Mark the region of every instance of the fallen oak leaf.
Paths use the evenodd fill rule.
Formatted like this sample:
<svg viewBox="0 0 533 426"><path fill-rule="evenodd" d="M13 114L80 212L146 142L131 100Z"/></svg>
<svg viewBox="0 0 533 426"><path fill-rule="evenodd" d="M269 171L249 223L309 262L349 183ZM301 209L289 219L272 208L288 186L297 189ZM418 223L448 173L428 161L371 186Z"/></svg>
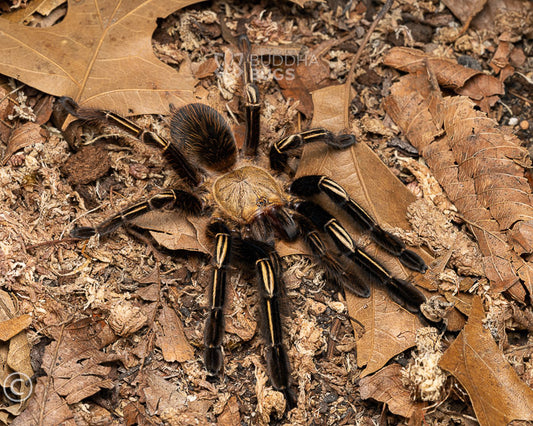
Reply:
<svg viewBox="0 0 533 426"><path fill-rule="evenodd" d="M69 426L74 426L77 424L74 419L74 413L69 407L65 400L59 396L47 377L39 377L35 386L34 392L27 408L17 417L13 421L11 425L15 426L36 425L40 425L44 424L42 419L46 418L46 424L51 424Z"/></svg>
<svg viewBox="0 0 533 426"><path fill-rule="evenodd" d="M110 327L105 323L88 318L76 322L64 327L50 327L50 333L56 339L45 348L41 366L52 382L51 387L70 404L78 402L98 392L103 388L110 389L114 387L114 382L109 378L112 368L109 364L120 359L119 355L103 352L103 348L116 341L116 337L112 332Z"/></svg>
<svg viewBox="0 0 533 426"><path fill-rule="evenodd" d="M493 339L490 332L483 325L485 314L480 297L475 297L468 322L464 329L440 359L439 366L452 374L466 390L470 397L477 418L481 426L490 425L503 425L515 420L533 420L533 392L526 384L521 381L515 371L509 364Z"/></svg>
<svg viewBox="0 0 533 426"><path fill-rule="evenodd" d="M0 340L5 341L10 339L31 325L32 321L32 317L28 314L24 314L8 320L0 322Z"/></svg>
<svg viewBox="0 0 533 426"><path fill-rule="evenodd" d="M466 97L455 96L443 97L437 84L428 81L427 72L404 76L391 87L391 94L384 102L385 110L402 130L406 137L421 154L435 176L470 227L478 242L483 256L484 273L491 281L491 290L499 292L507 290L514 292L516 298L521 298L521 281L530 293L533 287L533 266L523 254L533 245L529 228L533 219L532 193L523 171L532 165L527 152L521 145L518 139L499 128L497 123L475 109L473 103Z"/></svg>
<svg viewBox="0 0 533 426"><path fill-rule="evenodd" d="M42 91L57 96L69 96L76 100L80 105L111 109L121 114L132 115L168 112L170 102L178 106L193 101L192 92L195 82L187 66L182 65L179 71L159 61L152 50L151 36L156 27L156 20L184 7L197 2L196 0L138 0L126 2L108 0L97 3L69 1L67 14L63 22L48 28L33 28L0 19L0 73L10 76Z"/></svg>

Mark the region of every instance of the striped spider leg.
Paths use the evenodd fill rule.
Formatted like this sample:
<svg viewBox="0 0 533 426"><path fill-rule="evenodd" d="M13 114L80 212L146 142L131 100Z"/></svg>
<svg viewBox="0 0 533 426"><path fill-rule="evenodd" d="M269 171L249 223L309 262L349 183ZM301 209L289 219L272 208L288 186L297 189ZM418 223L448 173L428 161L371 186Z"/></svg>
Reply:
<svg viewBox="0 0 533 426"><path fill-rule="evenodd" d="M319 175L311 175L298 178L291 185L289 191L297 196L308 197L320 193L324 193L335 203L348 213L361 230L369 233L373 241L386 251L397 257L403 265L417 272L423 273L427 270L427 266L421 257L416 253L407 249L402 240L390 233L382 229L372 216L367 213L356 201L351 198L343 187L327 176Z"/></svg>
<svg viewBox="0 0 533 426"><path fill-rule="evenodd" d="M115 127L140 140L149 145L157 146L173 166L180 177L193 186L197 186L200 182L200 176L199 171L187 158L183 152L183 148L174 142L174 137L169 141L157 134L141 127L131 120L111 111L80 107L71 97L60 97L59 102L65 111L78 119L91 124L103 124Z"/></svg>
<svg viewBox="0 0 533 426"><path fill-rule="evenodd" d="M223 368L223 357L222 346L224 334L224 316L223 311L225 302L227 269L232 261L256 270L256 284L259 290L264 344L267 369L272 386L286 396L287 403L291 408L295 406L296 399L290 385L290 366L283 339L280 303L283 283L281 276L281 267L279 257L271 244L250 238L233 235L223 221L217 219L208 226L208 235L215 240L212 265L213 269L210 290L209 314L206 322L204 335L205 341L204 359L206 368L211 375L216 376L220 374Z"/></svg>
<svg viewBox="0 0 533 426"><path fill-rule="evenodd" d="M332 215L316 203L309 201L300 201L295 204L296 211L306 217L319 229L327 234L333 241L342 254L348 258L378 282L383 283L397 304L403 307L410 312L416 314L420 313L420 305L426 301L425 296L415 287L407 281L396 278L384 267L371 256L366 253L357 246L348 232Z"/></svg>

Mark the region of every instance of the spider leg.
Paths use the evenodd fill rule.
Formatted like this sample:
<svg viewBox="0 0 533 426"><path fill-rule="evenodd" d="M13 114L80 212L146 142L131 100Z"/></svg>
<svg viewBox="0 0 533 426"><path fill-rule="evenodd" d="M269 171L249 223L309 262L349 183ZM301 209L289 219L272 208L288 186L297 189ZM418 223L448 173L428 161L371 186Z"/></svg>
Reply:
<svg viewBox="0 0 533 426"><path fill-rule="evenodd" d="M295 207L297 212L310 219L313 224L318 228L325 231L332 239L338 248L347 257L377 280L385 285L391 296L395 301L411 313L420 313L420 305L426 301L425 296L409 282L394 277L386 268L381 265L373 258L357 247L349 234L343 226L330 214L317 204L309 201L303 201L297 203Z"/></svg>
<svg viewBox="0 0 533 426"><path fill-rule="evenodd" d="M204 334L205 345L204 360L207 371L212 375L218 375L223 367L223 360L222 345L224 334L224 318L223 311L225 299L226 279L226 274L229 264L232 241L231 235L229 230L224 223L219 220L210 224L208 228L208 233L214 235L213 272L210 289L210 311L205 325Z"/></svg>
<svg viewBox="0 0 533 426"><path fill-rule="evenodd" d="M336 149L344 149L356 143L355 135L345 134L336 135L329 131L324 129L319 128L308 130L303 132L290 135L273 144L270 150L270 164L272 169L280 171L285 169L288 158L287 152L295 149L303 145L308 143L321 141Z"/></svg>
<svg viewBox="0 0 533 426"><path fill-rule="evenodd" d="M199 215L203 209L201 200L195 195L187 191L175 189L171 189L160 192L148 199L128 207L114 215L95 227L76 227L70 232L73 238L87 239L95 235L103 236L111 233L121 226L138 217L152 210L158 210L170 204L174 204L181 210L188 215Z"/></svg>
<svg viewBox="0 0 533 426"><path fill-rule="evenodd" d="M279 256L271 245L252 239L241 239L239 243L238 254L243 262L255 264L258 285L259 285L261 298L260 303L264 321L263 337L265 341L267 370L273 387L277 390L285 394L288 406L292 408L296 405L296 399L290 387L290 370L289 361L283 341L283 337L281 317L281 305L282 287L281 268Z"/></svg>
<svg viewBox="0 0 533 426"><path fill-rule="evenodd" d="M71 97L61 97L59 101L66 112L83 121L103 123L114 126L139 139L149 145L153 145L159 147L167 158L175 168L180 177L188 181L191 185L196 186L200 183L200 177L197 168L192 165L180 149L178 145L167 140L153 132L149 131L140 127L134 122L111 111L86 108L81 108Z"/></svg>
<svg viewBox="0 0 533 426"><path fill-rule="evenodd" d="M399 258L400 262L405 266L415 271L423 273L427 270L427 266L424 261L418 254L411 250L407 249L402 240L381 228L375 220L354 200L350 197L344 188L327 176L319 175L311 175L296 179L291 185L289 191L295 195L304 196L311 196L323 192L333 201L351 216L363 231L368 231L373 241L386 251Z"/></svg>
<svg viewBox="0 0 533 426"><path fill-rule="evenodd" d="M245 100L246 128L246 134L243 148L245 155L252 156L256 156L259 143L260 135L260 96L258 86L254 84L252 63L251 60L251 44L246 34L239 36L239 42L243 55L243 73Z"/></svg>
<svg viewBox="0 0 533 426"><path fill-rule="evenodd" d="M336 258L331 254L316 227L313 223L303 216L299 216L298 219L299 226L306 243L325 270L327 281L334 284L339 288L346 289L361 297L370 297L370 288L361 278L360 274L350 271L347 265L343 264L340 258Z"/></svg>

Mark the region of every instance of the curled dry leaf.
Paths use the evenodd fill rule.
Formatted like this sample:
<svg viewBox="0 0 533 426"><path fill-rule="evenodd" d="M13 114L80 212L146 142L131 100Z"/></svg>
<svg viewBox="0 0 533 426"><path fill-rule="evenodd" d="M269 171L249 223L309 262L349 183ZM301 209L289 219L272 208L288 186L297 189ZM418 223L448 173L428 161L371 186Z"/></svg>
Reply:
<svg viewBox="0 0 533 426"><path fill-rule="evenodd" d="M490 112L490 107L500 98L496 95L504 95L504 91L503 82L496 78L458 64L454 61L450 59L432 56L416 49L401 47L393 47L384 58L384 64L411 74L428 69L434 74L438 82L441 86L455 90L459 94L470 97L486 112Z"/></svg>
<svg viewBox="0 0 533 426"><path fill-rule="evenodd" d="M524 173L531 164L527 150L521 147L518 138L498 128L497 123L474 109L474 105L468 98L456 96L442 98L438 88L428 82L427 75L421 74L405 76L391 88L391 95L385 100L385 109L424 158L435 176L470 227L478 242L483 256L483 266L485 274L490 280L492 290L500 292L510 288L519 281L523 282L529 293L533 292L533 265L522 256L526 248L532 246L530 227L533 219L532 192Z"/></svg>
<svg viewBox="0 0 533 426"><path fill-rule="evenodd" d="M43 135L44 131L38 124L31 122L27 122L14 129L7 143L7 148L0 164L3 167L15 153L25 147L45 142L45 138Z"/></svg>
<svg viewBox="0 0 533 426"><path fill-rule="evenodd" d="M443 355L439 363L440 367L450 372L459 381L469 394L477 418L481 425L505 425L514 420L533 420L533 392L525 383L521 382L513 368L508 363L487 329L482 326L485 315L481 299L477 296L473 302L471 313L467 325L454 342Z"/></svg>
<svg viewBox="0 0 533 426"><path fill-rule="evenodd" d="M23 330L28 327L31 322L31 318L27 315L19 315L18 311L15 305L15 300L11 295L4 291L0 290L0 328L2 331L0 340L0 357L2 361L0 364L0 383L6 393L11 387L15 391L22 397L20 401L6 399L4 404L0 408L0 418L6 418L10 415L17 415L23 410L25 399L23 398L31 393L31 384L24 381L18 382L18 378L22 378L25 376L12 375L17 372L28 377L32 377L34 373L30 361L30 348L26 334ZM9 388L6 384L10 384Z"/></svg>

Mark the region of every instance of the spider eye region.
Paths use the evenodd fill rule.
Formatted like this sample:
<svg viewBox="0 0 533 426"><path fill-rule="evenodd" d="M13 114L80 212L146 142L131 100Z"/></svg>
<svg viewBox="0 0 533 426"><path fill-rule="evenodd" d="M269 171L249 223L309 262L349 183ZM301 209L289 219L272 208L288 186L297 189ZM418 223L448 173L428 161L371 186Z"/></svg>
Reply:
<svg viewBox="0 0 533 426"><path fill-rule="evenodd" d="M251 166L247 166L228 172L220 177L214 182L213 191L214 198L219 207L231 218L241 223L251 223L263 210L273 206L277 206L286 204L281 188L274 178L267 172L259 167Z"/></svg>
<svg viewBox="0 0 533 426"><path fill-rule="evenodd" d="M256 204L258 208L263 208L269 205L269 199L262 195L257 198Z"/></svg>

